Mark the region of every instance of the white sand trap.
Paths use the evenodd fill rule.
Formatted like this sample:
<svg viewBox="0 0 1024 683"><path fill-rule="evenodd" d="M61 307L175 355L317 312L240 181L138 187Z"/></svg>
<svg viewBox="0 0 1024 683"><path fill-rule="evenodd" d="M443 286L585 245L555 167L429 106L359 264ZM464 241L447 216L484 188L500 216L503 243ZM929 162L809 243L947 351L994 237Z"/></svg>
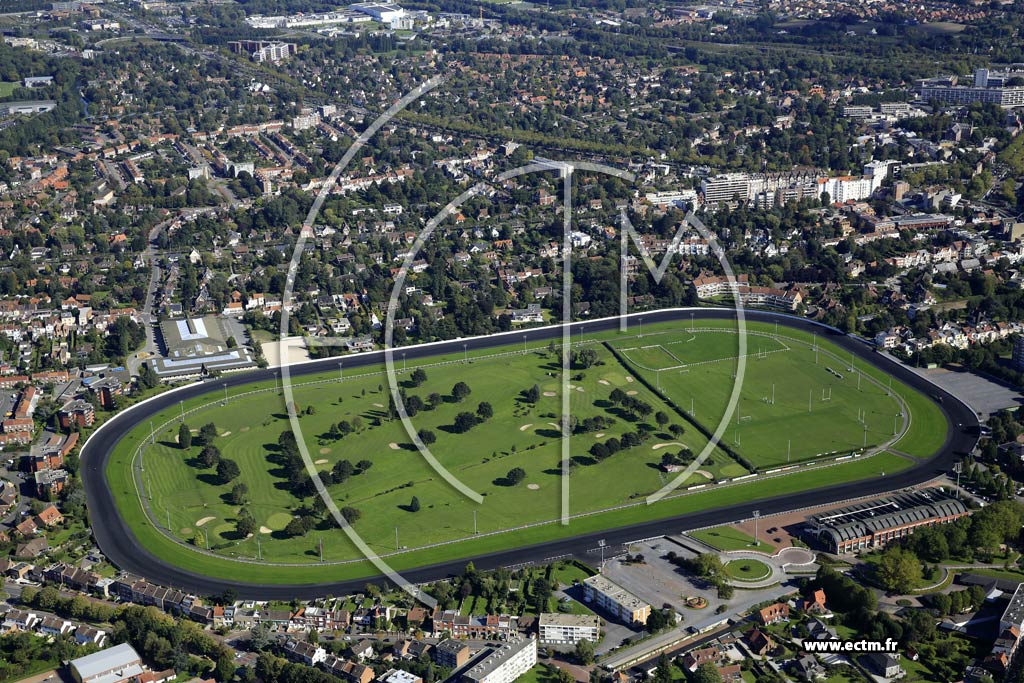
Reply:
<svg viewBox="0 0 1024 683"><path fill-rule="evenodd" d="M605 436L605 433L601 432L600 432L596 434L595 433L595 438L601 438Z"/></svg>
<svg viewBox="0 0 1024 683"><path fill-rule="evenodd" d="M323 447L319 449L319 453L324 455L330 453L331 449L328 447Z"/></svg>
<svg viewBox="0 0 1024 683"><path fill-rule="evenodd" d="M634 382L634 378L631 376L626 376L626 381L631 383Z"/></svg>
<svg viewBox="0 0 1024 683"><path fill-rule="evenodd" d="M533 483L527 485L527 488L531 490L538 490L540 489L540 485Z"/></svg>
<svg viewBox="0 0 1024 683"><path fill-rule="evenodd" d="M224 437L230 436L232 432L230 431L226 431L222 433L219 435L223 438Z"/></svg>
<svg viewBox="0 0 1024 683"><path fill-rule="evenodd" d="M583 392L585 391L583 387L576 387L576 391L579 392Z"/></svg>
<svg viewBox="0 0 1024 683"><path fill-rule="evenodd" d="M519 431L525 431L534 425L531 424L533 423L529 423L522 425L519 427Z"/></svg>
<svg viewBox="0 0 1024 683"><path fill-rule="evenodd" d="M556 429L562 430L561 429L562 427L563 426L557 423L553 423L549 422L548 425Z"/></svg>
<svg viewBox="0 0 1024 683"><path fill-rule="evenodd" d="M669 442L665 443L657 443L652 446L652 450L657 450L665 447L672 446L683 446L684 444L677 442Z"/></svg>
<svg viewBox="0 0 1024 683"><path fill-rule="evenodd" d="M189 430L191 434L198 434L200 430L194 428Z"/></svg>
<svg viewBox="0 0 1024 683"><path fill-rule="evenodd" d="M265 526L261 526L259 530L260 534L271 534L273 530Z"/></svg>
<svg viewBox="0 0 1024 683"><path fill-rule="evenodd" d="M385 406L381 403L374 403L373 405L378 408L382 408Z"/></svg>
<svg viewBox="0 0 1024 683"><path fill-rule="evenodd" d="M179 442L180 444L180 437L177 435L175 435L174 439L174 443L178 444Z"/></svg>
<svg viewBox="0 0 1024 683"><path fill-rule="evenodd" d="M248 426L244 426L239 429L240 432L246 432L250 430L250 427Z"/></svg>
<svg viewBox="0 0 1024 683"><path fill-rule="evenodd" d="M217 518L213 516L208 516L198 520L195 524L195 526L199 527L204 525L209 522Z"/></svg>
<svg viewBox="0 0 1024 683"><path fill-rule="evenodd" d="M702 476L707 479L713 479L713 474L705 470L696 470L694 473L698 475Z"/></svg>
<svg viewBox="0 0 1024 683"><path fill-rule="evenodd" d="M394 442L391 442L387 445L393 450L399 450L401 447L398 443Z"/></svg>
<svg viewBox="0 0 1024 683"><path fill-rule="evenodd" d="M604 385L610 385L610 382L606 381L608 380L601 379L597 381L599 382L597 383Z"/></svg>
<svg viewBox="0 0 1024 683"><path fill-rule="evenodd" d="M315 461L315 464L318 465L325 464L329 462L327 459L319 459Z"/></svg>
<svg viewBox="0 0 1024 683"><path fill-rule="evenodd" d="M552 391L545 391L544 393L543 391L543 396L548 397L553 397L557 395L556 392Z"/></svg>
<svg viewBox="0 0 1024 683"><path fill-rule="evenodd" d="M638 391L634 390L631 390L626 392L626 394L630 396L633 396L638 394Z"/></svg>

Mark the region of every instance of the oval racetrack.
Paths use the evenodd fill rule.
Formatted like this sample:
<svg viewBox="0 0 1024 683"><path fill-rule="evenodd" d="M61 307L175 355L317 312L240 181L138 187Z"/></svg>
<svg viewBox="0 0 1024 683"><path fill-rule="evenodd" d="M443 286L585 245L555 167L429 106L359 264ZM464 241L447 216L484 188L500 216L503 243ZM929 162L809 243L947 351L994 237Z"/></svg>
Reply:
<svg viewBox="0 0 1024 683"><path fill-rule="evenodd" d="M585 560L601 539L610 546L638 539L649 538L695 528L728 523L749 517L755 508L764 516L872 494L879 494L922 483L949 471L956 459L976 446L977 415L964 403L883 354L877 353L866 342L817 323L789 315L747 310L744 315L750 321L770 322L824 335L830 342L888 373L927 396L942 396L940 407L948 422L945 444L929 459L892 475L785 496L765 498L740 505L714 509L523 547L402 571L405 578L418 584L461 572L470 558L480 570L573 554ZM82 475L94 538L111 563L152 582L202 595L217 594L231 587L242 598L291 600L304 599L361 590L367 581L380 581L379 576L333 583L255 585L212 578L163 561L142 547L120 515L104 475L110 455L120 438L152 415L175 405L178 401L222 390L223 383L234 388L254 381L274 379L281 372L275 368L223 376L215 382L191 384L129 408L108 420L91 437L82 448ZM518 342L523 336L532 341L561 338L562 325L489 336L401 348L407 360L460 351L464 345L474 351ZM677 321L689 323L691 312L699 319L735 319L732 309L685 308L631 314L631 328L639 316L647 323ZM290 366L289 373L295 377L332 370L337 366L337 357ZM345 356L345 369L384 363L383 351ZM618 317L571 324L573 332L617 329Z"/></svg>

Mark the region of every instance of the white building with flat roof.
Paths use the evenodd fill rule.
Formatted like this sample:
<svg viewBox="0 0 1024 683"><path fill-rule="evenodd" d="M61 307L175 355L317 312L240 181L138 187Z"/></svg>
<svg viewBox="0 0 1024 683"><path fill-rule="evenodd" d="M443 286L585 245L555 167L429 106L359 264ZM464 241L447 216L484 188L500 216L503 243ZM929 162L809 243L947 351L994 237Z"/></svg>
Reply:
<svg viewBox="0 0 1024 683"><path fill-rule="evenodd" d="M582 640L597 642L600 637L600 618L594 615L552 613L542 613L539 618L539 639L542 643L555 644L568 644L573 645Z"/></svg>
<svg viewBox="0 0 1024 683"><path fill-rule="evenodd" d="M537 662L537 641L532 638L506 643L495 649L467 669L462 676L462 683L512 683L531 669Z"/></svg>
<svg viewBox="0 0 1024 683"><path fill-rule="evenodd" d="M587 602L592 602L625 623L632 624L645 624L650 614L651 606L635 595L603 576L599 574L584 580L584 597Z"/></svg>

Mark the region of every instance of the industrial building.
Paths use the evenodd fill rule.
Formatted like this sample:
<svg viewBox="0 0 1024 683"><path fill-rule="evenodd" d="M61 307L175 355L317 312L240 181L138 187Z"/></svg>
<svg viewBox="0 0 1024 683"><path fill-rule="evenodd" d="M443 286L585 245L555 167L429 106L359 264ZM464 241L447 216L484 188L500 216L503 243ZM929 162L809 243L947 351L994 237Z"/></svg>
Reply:
<svg viewBox="0 0 1024 683"><path fill-rule="evenodd" d="M153 369L163 382L208 376L211 372L226 372L257 367L249 349L240 345L230 347L227 341L229 337L221 321L211 315L204 318L190 318L165 321L160 327L161 335L166 352L164 356L151 361Z"/></svg>
<svg viewBox="0 0 1024 683"><path fill-rule="evenodd" d="M71 673L77 683L120 683L142 675L145 670L140 657L130 644L123 643L89 655L72 660L69 665Z"/></svg>
<svg viewBox="0 0 1024 683"><path fill-rule="evenodd" d="M830 552L843 553L881 547L912 534L916 528L955 521L969 513L963 502L940 489L928 489L858 503L809 517L807 523L809 534Z"/></svg>

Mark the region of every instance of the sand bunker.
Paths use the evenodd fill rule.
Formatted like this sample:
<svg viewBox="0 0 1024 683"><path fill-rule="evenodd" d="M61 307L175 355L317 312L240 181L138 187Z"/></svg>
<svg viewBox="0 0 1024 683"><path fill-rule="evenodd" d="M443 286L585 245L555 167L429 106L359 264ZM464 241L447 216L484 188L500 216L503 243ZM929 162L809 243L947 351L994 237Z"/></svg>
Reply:
<svg viewBox="0 0 1024 683"><path fill-rule="evenodd" d="M631 390L626 392L626 394L630 396L634 396L638 394L638 391L634 390Z"/></svg>
<svg viewBox="0 0 1024 683"><path fill-rule="evenodd" d="M230 431L226 431L222 433L219 435L223 438L224 437L230 436L232 432Z"/></svg>
<svg viewBox="0 0 1024 683"><path fill-rule="evenodd" d="M315 461L315 464L318 465L325 464L329 462L327 459L319 459Z"/></svg>
<svg viewBox="0 0 1024 683"><path fill-rule="evenodd" d="M250 427L248 426L244 426L239 429L240 432L246 432L250 430Z"/></svg>
<svg viewBox="0 0 1024 683"><path fill-rule="evenodd" d="M198 520L194 526L200 527L211 521L216 518L213 516L208 516Z"/></svg>
<svg viewBox="0 0 1024 683"><path fill-rule="evenodd" d="M534 425L531 424L533 423L526 423L528 424L524 424L519 427L519 431L525 431Z"/></svg>
<svg viewBox="0 0 1024 683"><path fill-rule="evenodd" d="M696 470L694 473L698 475L702 476L707 479L713 479L713 474L705 470Z"/></svg>
<svg viewBox="0 0 1024 683"><path fill-rule="evenodd" d="M626 378L625 378L627 382L633 382L634 380L634 378L630 376L626 376Z"/></svg>
<svg viewBox="0 0 1024 683"><path fill-rule="evenodd" d="M545 391L544 393L543 391L543 396L548 397L554 397L557 395L556 392L552 391Z"/></svg>
<svg viewBox="0 0 1024 683"><path fill-rule="evenodd" d="M402 447L396 442L391 442L387 445L393 450L398 450Z"/></svg>
<svg viewBox="0 0 1024 683"><path fill-rule="evenodd" d="M595 438L601 438L605 436L605 433L601 432L600 432L596 434L595 433Z"/></svg>
<svg viewBox="0 0 1024 683"><path fill-rule="evenodd" d="M269 528L265 526L261 526L259 530L260 534L268 534L272 533L272 529Z"/></svg>
<svg viewBox="0 0 1024 683"><path fill-rule="evenodd" d="M327 454L331 452L331 449L328 447L323 447L319 449L319 453L322 454Z"/></svg>
<svg viewBox="0 0 1024 683"><path fill-rule="evenodd" d="M378 408L384 408L384 405L381 403L374 403L373 405Z"/></svg>
<svg viewBox="0 0 1024 683"><path fill-rule="evenodd" d="M610 382L606 381L608 380L601 379L597 381L599 382L597 383L604 385L610 385Z"/></svg>
<svg viewBox="0 0 1024 683"><path fill-rule="evenodd" d="M652 446L652 450L657 450L665 447L672 446L683 446L684 444L677 442L669 442L665 443L657 443Z"/></svg>
<svg viewBox="0 0 1024 683"><path fill-rule="evenodd" d="M527 488L531 490L536 490L540 489L540 485L532 483L527 485Z"/></svg>

